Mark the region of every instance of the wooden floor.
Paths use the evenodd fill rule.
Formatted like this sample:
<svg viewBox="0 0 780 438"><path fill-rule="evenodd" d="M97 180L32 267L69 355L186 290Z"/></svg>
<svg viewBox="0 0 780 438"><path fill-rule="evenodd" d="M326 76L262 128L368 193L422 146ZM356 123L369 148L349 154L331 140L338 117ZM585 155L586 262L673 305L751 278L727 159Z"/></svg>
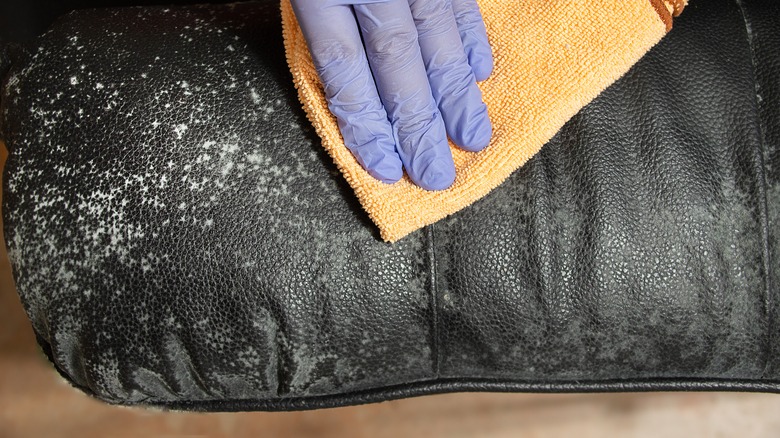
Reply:
<svg viewBox="0 0 780 438"><path fill-rule="evenodd" d="M555 437L577 438L600 437L780 437L780 395L719 393L664 393L573 395L487 394L458 394L429 396L364 406L297 413L196 414L163 412L107 406L72 389L57 374L39 351L15 290L4 246L0 245L0 406L0 438L33 437L119 437L336 437L341 438L364 437ZM0 166L5 162L5 150L0 143Z"/></svg>

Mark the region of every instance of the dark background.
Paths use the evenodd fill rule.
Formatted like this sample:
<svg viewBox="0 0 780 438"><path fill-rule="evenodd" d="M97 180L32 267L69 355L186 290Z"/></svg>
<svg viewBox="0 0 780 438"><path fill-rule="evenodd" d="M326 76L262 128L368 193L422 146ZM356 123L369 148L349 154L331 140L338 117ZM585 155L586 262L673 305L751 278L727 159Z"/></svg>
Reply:
<svg viewBox="0 0 780 438"><path fill-rule="evenodd" d="M57 17L70 11L76 9L100 7L112 7L138 5L163 5L209 3L225 3L234 2L234 0L117 0L0 0L0 40L12 41L22 43L29 43L38 35L44 32Z"/></svg>

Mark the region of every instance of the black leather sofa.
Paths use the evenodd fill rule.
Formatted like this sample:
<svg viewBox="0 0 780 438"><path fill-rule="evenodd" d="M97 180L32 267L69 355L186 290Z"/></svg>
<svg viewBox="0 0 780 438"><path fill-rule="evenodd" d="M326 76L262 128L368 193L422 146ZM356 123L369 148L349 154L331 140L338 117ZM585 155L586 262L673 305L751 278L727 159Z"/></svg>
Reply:
<svg viewBox="0 0 780 438"><path fill-rule="evenodd" d="M544 392L685 390L780 391L778 240L780 217L780 4L770 0L693 0L668 36L627 74L572 119L540 153L491 194L465 210L392 244L383 243L302 115L285 63L276 1L221 5L81 10L63 17L31 46L4 46L1 57L0 134L8 149L3 198L4 232L19 294L42 347L58 371L78 389L111 403L197 410L284 410L329 407L450 391L537 391Z"/></svg>

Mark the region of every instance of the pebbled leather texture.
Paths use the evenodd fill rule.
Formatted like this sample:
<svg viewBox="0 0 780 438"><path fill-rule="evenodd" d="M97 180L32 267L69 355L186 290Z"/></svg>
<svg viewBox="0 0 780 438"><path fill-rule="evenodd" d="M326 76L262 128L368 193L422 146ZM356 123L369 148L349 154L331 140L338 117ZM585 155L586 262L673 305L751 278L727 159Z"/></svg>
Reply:
<svg viewBox="0 0 780 438"><path fill-rule="evenodd" d="M669 35L623 78L572 119L540 153L491 194L463 211L392 244L383 243L302 116L285 62L275 0L225 5L84 10L62 17L28 52L17 51L0 93L0 128L10 153L4 173L4 233L19 294L41 345L60 373L79 389L110 403L199 410L282 410L332 407L449 391L544 391L742 390L780 392L780 342L778 338L778 227L780 211L780 5L770 0L694 0Z"/></svg>

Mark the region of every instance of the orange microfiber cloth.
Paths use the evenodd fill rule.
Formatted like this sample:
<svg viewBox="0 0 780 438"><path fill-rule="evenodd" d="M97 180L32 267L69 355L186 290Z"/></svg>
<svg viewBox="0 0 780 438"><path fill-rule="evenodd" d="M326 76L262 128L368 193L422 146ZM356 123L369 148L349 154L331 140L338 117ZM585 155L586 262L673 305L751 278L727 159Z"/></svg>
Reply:
<svg viewBox="0 0 780 438"><path fill-rule="evenodd" d="M454 184L447 190L432 192L417 187L406 177L394 184L386 184L371 177L358 163L344 144L335 118L329 111L323 90L289 0L282 0L282 17L287 58L300 99L323 144L355 192L363 207L380 230L383 239L391 242L463 208L489 193L540 150L566 122L607 87L619 78L671 29L672 17L679 15L687 0L477 0L484 18L495 59L494 70L490 78L479 84L495 131L487 148L479 152L467 152L451 144L457 175Z"/></svg>

